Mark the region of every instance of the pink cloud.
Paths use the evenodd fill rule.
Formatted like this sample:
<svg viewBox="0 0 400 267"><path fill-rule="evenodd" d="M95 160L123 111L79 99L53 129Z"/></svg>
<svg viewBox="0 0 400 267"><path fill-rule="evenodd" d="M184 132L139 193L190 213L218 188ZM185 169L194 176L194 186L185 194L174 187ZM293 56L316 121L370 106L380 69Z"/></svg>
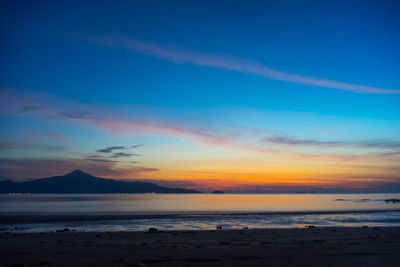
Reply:
<svg viewBox="0 0 400 267"><path fill-rule="evenodd" d="M142 121L138 122L130 121L107 121L98 122L98 125L107 130L112 132L131 133L140 133L156 135L165 134L173 136L187 137L194 138L201 142L206 143L210 145L221 145L229 143L233 139L236 137L232 136L221 136L205 133L201 131L193 129L182 127L172 126L168 125L156 124L150 121Z"/></svg>
<svg viewBox="0 0 400 267"><path fill-rule="evenodd" d="M381 94L400 94L400 89L388 89L343 82L302 75L279 71L251 60L237 58L233 58L210 54L194 52L178 48L163 47L122 36L103 36L101 37L87 37L83 38L102 45L122 49L154 57L160 58L181 64L187 63L195 65L205 66L240 72L261 76L271 79L314 86L360 93Z"/></svg>
<svg viewBox="0 0 400 267"><path fill-rule="evenodd" d="M48 104L54 102L59 103L58 99L54 98L50 101L48 101L26 94L13 90L8 90L4 89L1 95L10 100L6 106L0 107L0 114L13 116L36 115L54 120L61 120L74 121L92 124L98 126L106 131L120 133L129 133L159 135L168 135L195 139L200 142L215 146L229 143L238 136L235 135L223 136L210 133L205 130L195 128L182 125L162 122L161 118L148 117L142 116L133 120L131 119L132 115L118 113L112 110L101 109L69 101L67 109L64 104L55 106ZM63 136L47 133L53 138L63 138ZM32 106L36 108L28 108Z"/></svg>
<svg viewBox="0 0 400 267"><path fill-rule="evenodd" d="M40 116L48 119L57 120L75 121L81 123L94 125L106 131L116 133L158 135L167 135L191 139L206 145L217 146L222 146L236 150L277 156L278 155L291 158L308 160L329 161L372 161L376 160L397 161L400 155L398 151L386 151L374 153L352 154L335 154L325 153L309 154L299 153L291 151L274 149L258 143L251 144L247 143L243 143L243 139L242 131L238 131L233 134L216 134L216 129L204 129L197 127L190 126L176 122L165 122L162 117L149 117L118 113L112 110L100 109L93 106L84 105L74 102L69 101L67 105L56 105L57 107L51 105L48 103L59 103L58 98L51 101L43 101L37 100L32 96L23 97L23 94L17 94L19 97L13 97L13 92L8 90L8 94L2 94L17 101L8 102L6 109L0 106L0 113L12 116L22 116L31 115ZM4 144L0 145L5 148L22 144ZM34 109L26 108L27 104L36 106ZM246 134L250 131L245 130Z"/></svg>

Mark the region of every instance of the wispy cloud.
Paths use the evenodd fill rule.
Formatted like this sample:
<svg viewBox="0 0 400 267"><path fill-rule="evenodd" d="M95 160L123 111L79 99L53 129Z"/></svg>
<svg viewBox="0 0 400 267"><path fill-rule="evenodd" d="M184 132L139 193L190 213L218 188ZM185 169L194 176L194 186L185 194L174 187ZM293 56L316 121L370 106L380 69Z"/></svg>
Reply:
<svg viewBox="0 0 400 267"><path fill-rule="evenodd" d="M49 139L53 139L56 140L70 143L72 142L68 137L61 133L59 133L48 131L42 131L40 132L45 138Z"/></svg>
<svg viewBox="0 0 400 267"><path fill-rule="evenodd" d="M95 121L101 121L102 119L101 117L97 116L92 113L88 111L81 111L77 110L79 111L64 111L59 113L58 115L61 117L63 117L73 119L85 119Z"/></svg>
<svg viewBox="0 0 400 267"><path fill-rule="evenodd" d="M182 64L187 63L195 65L212 67L256 75L265 77L270 79L321 87L360 93L381 94L400 94L400 89L388 89L363 85L358 84L341 82L332 80L290 73L273 69L267 66L251 60L196 52L179 48L163 47L150 43L137 40L122 36L107 36L95 37L84 37L84 39L106 46L123 49L134 52L171 61L177 63Z"/></svg>
<svg viewBox="0 0 400 267"><path fill-rule="evenodd" d="M65 146L49 145L43 144L39 144L31 142L26 142L16 141L18 142L12 141L0 141L0 150L17 149L22 149L20 150L29 149L35 149L55 152L65 150L68 148Z"/></svg>
<svg viewBox="0 0 400 267"><path fill-rule="evenodd" d="M309 146L332 147L346 147L369 148L392 149L400 148L400 141L373 140L365 141L324 141L313 139L301 139L286 137L269 137L263 139L261 141L275 144L295 146Z"/></svg>
<svg viewBox="0 0 400 267"><path fill-rule="evenodd" d="M113 158L129 157L136 156L141 156L140 154L128 153L120 152L116 152L118 153L114 153L110 156Z"/></svg>
<svg viewBox="0 0 400 267"><path fill-rule="evenodd" d="M252 153L256 153L273 156L282 156L288 159L292 158L319 161L365 161L378 160L393 161L398 159L399 155L397 151L377 151L365 153L359 151L355 153L351 151L348 153L329 153L322 151L312 154L296 151L289 151L281 148L277 149L266 146L268 140L264 140L263 143L255 140L251 141L255 136L247 138L251 130L225 131L221 134L221 129L195 127L180 123L176 119L174 122L168 121L164 121L162 117L148 117L141 115L140 116L129 114L117 113L113 110L109 109L100 109L94 106L89 106L69 101L68 106L60 105L55 106L48 103L59 102L56 98L50 101L39 101L31 97L26 101L23 96L19 95L19 101L10 102L6 109L0 105L0 113L10 116L39 116L47 119L65 121L72 121L94 125L107 132L113 133L130 134L140 134L160 136L168 135L173 137L190 139L200 143L212 146L222 146L229 149ZM398 142L380 141L357 142L341 141L323 141L308 139L305 140L276 137L269 140L277 143L295 145L335 146L354 146L358 148L367 146L378 149L387 148L394 146L398 147ZM40 109L26 110L23 114L12 112L20 109L29 102L41 107ZM107 152L105 158L117 148L125 148L125 146L116 146L112 147L99 149L98 154L102 150ZM107 159L116 159L120 155L116 154L113 158L109 157ZM11 90L7 94L12 95ZM256 136L262 134L258 132Z"/></svg>
<svg viewBox="0 0 400 267"><path fill-rule="evenodd" d="M120 150L131 149L143 146L143 144L137 144L139 145L125 146L116 146L108 147L103 149L99 149L95 152L102 153L110 153L116 150Z"/></svg>
<svg viewBox="0 0 400 267"><path fill-rule="evenodd" d="M114 146L108 147L101 149L96 150L96 154L87 154L81 155L81 158L87 160L95 162L115 163L115 164L119 163L119 159L122 158L128 158L142 156L142 155L134 153L118 152L114 152L117 151L122 150L133 149L138 147L145 146L142 144L136 144L138 145L122 146ZM139 162L132 161L129 163L137 163Z"/></svg>
<svg viewBox="0 0 400 267"><path fill-rule="evenodd" d="M37 111L42 109L43 108L39 106L35 106L25 105L27 106L23 106L20 110L17 110L14 112L15 114L28 112L33 111Z"/></svg>
<svg viewBox="0 0 400 267"><path fill-rule="evenodd" d="M146 120L135 121L125 120L105 120L98 123L99 126L108 131L114 132L127 133L145 133L153 135L165 134L173 136L180 136L185 137L194 138L199 141L214 146L226 144L237 137L236 135L229 135L221 136L214 134L206 132L203 130L181 126L168 125L151 120Z"/></svg>
<svg viewBox="0 0 400 267"><path fill-rule="evenodd" d="M10 116L33 115L38 115L48 119L59 120L75 121L93 124L109 132L146 134L155 135L166 135L188 137L212 145L219 145L227 143L236 137L236 135L219 135L215 134L209 129L205 130L194 127L190 127L183 125L162 122L162 119L158 118L142 116L132 119L130 115L126 114L117 113L112 110L107 110L101 109L91 106L87 106L69 101L69 106L66 108L62 106L56 106L48 103L58 102L55 98L45 101L37 100L34 96L26 96L22 93L9 89L5 89L0 92L0 97L8 100L3 102L7 104L0 107L0 114ZM26 105L33 105L38 108L32 109L25 109Z"/></svg>
<svg viewBox="0 0 400 267"><path fill-rule="evenodd" d="M292 155L297 158L302 160L325 161L331 161L354 162L362 162L362 161L374 163L379 162L394 163L398 163L400 159L400 151L390 152L381 152L359 153L326 153L321 151L321 153L293 153Z"/></svg>
<svg viewBox="0 0 400 267"><path fill-rule="evenodd" d="M114 150L118 150L125 149L125 147L123 146L112 146L114 147L109 147L102 149L97 150L96 152L101 153L110 153L114 151Z"/></svg>

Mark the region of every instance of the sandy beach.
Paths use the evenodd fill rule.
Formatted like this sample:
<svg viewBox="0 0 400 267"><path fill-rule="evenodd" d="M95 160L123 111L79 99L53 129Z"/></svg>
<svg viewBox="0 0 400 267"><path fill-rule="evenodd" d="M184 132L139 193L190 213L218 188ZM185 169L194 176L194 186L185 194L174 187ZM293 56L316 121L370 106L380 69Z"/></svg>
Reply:
<svg viewBox="0 0 400 267"><path fill-rule="evenodd" d="M342 266L400 266L400 227L336 228L314 228L297 229L265 229L202 231L175 231L151 233L143 232L116 232L100 233L80 232L38 233L22 233L4 232L0 234L0 254L2 266L161 266Z"/></svg>

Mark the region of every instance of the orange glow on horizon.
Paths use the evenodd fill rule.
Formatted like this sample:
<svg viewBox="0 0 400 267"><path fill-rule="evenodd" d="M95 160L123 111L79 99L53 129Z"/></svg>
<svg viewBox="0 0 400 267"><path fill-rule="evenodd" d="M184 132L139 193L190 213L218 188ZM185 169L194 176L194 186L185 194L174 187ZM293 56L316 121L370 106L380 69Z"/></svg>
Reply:
<svg viewBox="0 0 400 267"><path fill-rule="evenodd" d="M225 170L183 170L161 169L159 171L143 173L139 177L127 174L127 178L134 178L131 180L145 180L171 182L177 182L183 184L187 183L188 185L182 187L191 188L206 188L233 189L263 187L296 187L307 186L336 187L343 186L347 188L356 188L365 187L365 184L376 183L377 179L373 173L365 174L362 169L357 172L353 169L345 175L341 172L332 170L327 174L317 169L296 169L288 170L278 169L267 171L242 172ZM384 176L382 175L378 182L394 182L397 180L390 175Z"/></svg>

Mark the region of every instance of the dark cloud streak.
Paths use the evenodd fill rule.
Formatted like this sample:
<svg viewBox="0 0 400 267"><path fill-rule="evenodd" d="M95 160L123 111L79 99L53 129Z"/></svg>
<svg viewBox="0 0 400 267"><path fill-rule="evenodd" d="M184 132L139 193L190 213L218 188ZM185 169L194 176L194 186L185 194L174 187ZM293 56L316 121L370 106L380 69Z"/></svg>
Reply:
<svg viewBox="0 0 400 267"><path fill-rule="evenodd" d="M102 149L97 150L96 152L99 153L110 153L114 151L115 150L121 150L126 148L123 146L115 146L113 147L109 147Z"/></svg>
<svg viewBox="0 0 400 267"><path fill-rule="evenodd" d="M101 149L99 149L95 152L100 153L111 153L115 150L123 150L128 149L135 148L143 146L142 144L137 144L139 145L125 146L117 146L109 147Z"/></svg>
<svg viewBox="0 0 400 267"><path fill-rule="evenodd" d="M136 156L142 156L139 154L129 153L119 152L117 153L115 153L110 156L113 158L129 157Z"/></svg>
<svg viewBox="0 0 400 267"><path fill-rule="evenodd" d="M261 140L265 142L283 145L300 146L311 146L334 147L347 147L368 148L393 149L400 148L400 141L371 140L369 141L323 141L311 139L300 139L285 137L269 137Z"/></svg>

